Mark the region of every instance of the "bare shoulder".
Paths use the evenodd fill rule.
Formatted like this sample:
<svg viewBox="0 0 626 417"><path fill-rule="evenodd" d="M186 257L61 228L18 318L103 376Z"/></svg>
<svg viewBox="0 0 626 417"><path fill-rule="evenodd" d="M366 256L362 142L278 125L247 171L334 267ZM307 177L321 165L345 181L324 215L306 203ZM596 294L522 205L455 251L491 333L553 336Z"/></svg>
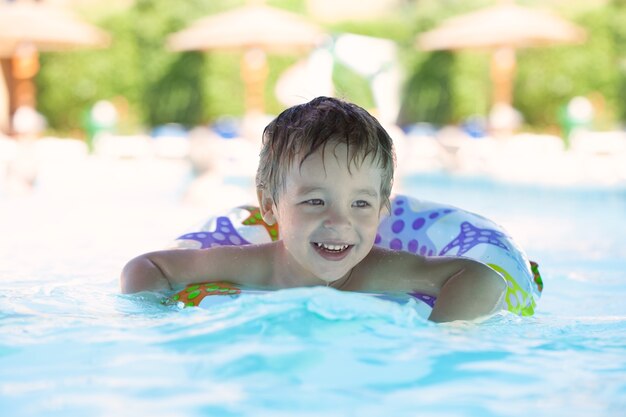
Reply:
<svg viewBox="0 0 626 417"><path fill-rule="evenodd" d="M198 276L202 276L201 281L213 281L222 280L251 285L262 285L268 276L272 261L271 250L271 244L265 245L225 246L191 252L189 263L180 267L188 268ZM195 259L198 264L193 264Z"/></svg>
<svg viewBox="0 0 626 417"><path fill-rule="evenodd" d="M458 275L495 277L502 279L495 271L484 264L469 258L453 257L425 257L401 251L392 251L375 247L362 262L359 267L361 273L363 285L367 291L417 291L436 296L445 283L452 277Z"/></svg>
<svg viewBox="0 0 626 417"><path fill-rule="evenodd" d="M359 274L355 285L361 286L358 290L372 292L418 292L437 297L437 301L429 319L436 322L459 320L469 320L491 314L500 308L506 289L504 278L491 268L486 265L472 259L455 257L423 257L404 252L394 252L376 248L359 264Z"/></svg>
<svg viewBox="0 0 626 417"><path fill-rule="evenodd" d="M122 275L122 287L136 291L144 289L160 289L168 286L172 288L200 282L215 281L229 281L244 285L263 285L267 279L271 265L270 252L268 245L248 245L246 246L225 246L208 249L177 249L152 252L136 257L125 266Z"/></svg>

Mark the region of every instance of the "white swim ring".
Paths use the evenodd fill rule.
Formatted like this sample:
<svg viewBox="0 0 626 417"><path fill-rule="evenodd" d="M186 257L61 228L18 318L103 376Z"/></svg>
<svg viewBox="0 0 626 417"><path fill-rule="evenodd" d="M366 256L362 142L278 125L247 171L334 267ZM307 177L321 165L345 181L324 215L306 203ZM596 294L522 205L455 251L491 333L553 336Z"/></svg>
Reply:
<svg viewBox="0 0 626 417"><path fill-rule="evenodd" d="M519 315L528 316L533 314L543 287L537 264L528 260L526 255L503 228L487 218L453 206L418 199L404 195L396 195L391 200L391 211L381 219L374 245L393 250L401 250L425 256L461 256L471 258L486 264L497 272L506 280L507 286L504 309ZM232 209L223 215L211 217L193 232L187 233L176 239L172 248L209 248L215 246L257 244L266 243L280 239L278 225L269 226L263 221L258 206L240 206ZM198 305L206 295L221 295L240 296L240 288L229 283L212 283L191 286L176 295L174 301L182 301L187 305ZM436 300L432 297L420 294L410 294L432 308Z"/></svg>

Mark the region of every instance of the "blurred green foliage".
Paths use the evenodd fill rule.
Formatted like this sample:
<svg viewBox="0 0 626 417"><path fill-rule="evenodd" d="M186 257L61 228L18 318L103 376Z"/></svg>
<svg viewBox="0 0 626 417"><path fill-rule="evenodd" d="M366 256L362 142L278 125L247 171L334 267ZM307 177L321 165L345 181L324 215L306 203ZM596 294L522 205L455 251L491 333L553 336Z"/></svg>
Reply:
<svg viewBox="0 0 626 417"><path fill-rule="evenodd" d="M85 114L97 100L110 99L123 111L120 131L130 133L171 122L192 126L211 122L221 115L242 115L244 111L244 93L240 75L241 52L198 52L176 53L167 50L164 43L168 35L182 29L200 17L245 5L245 0L188 0L176 3L174 8L169 0L137 0L131 6L93 16L91 21L110 33L113 42L108 48L60 53L41 54L42 67L37 77L38 106L56 132L78 134L85 127ZM558 46L517 50L518 64L513 105L521 111L529 128L539 130L559 126L559 110L575 95L588 96L602 112L598 127L613 127L616 122L626 120L626 39L626 0L587 3L582 0L554 2L552 9L562 16L575 22L588 31L588 41L583 45ZM438 125L460 122L473 115L487 115L490 103L489 54L485 52L425 52L415 49L415 39L418 34L435 27L445 18L493 4L490 0L405 0L395 11L372 21L344 22L324 26L331 34L354 33L391 39L397 43L400 63L406 74L399 123L429 122ZM368 108L374 105L367 81L343 65L335 64L333 77L338 95ZM269 59L270 72L265 92L266 112L276 114L284 108L273 95L275 82L282 72L302 56L285 56L271 55ZM266 3L298 13L306 13L306 0L274 0ZM528 6L546 6L545 1L527 0L518 3Z"/></svg>
<svg viewBox="0 0 626 417"><path fill-rule="evenodd" d="M597 128L611 128L620 115L624 116L625 104L617 86L624 80L624 70L619 71L619 58L618 51L620 47L624 56L624 41L615 37L619 30L624 33L623 23L626 19L624 2L615 1L605 6L586 10L584 14L571 17L578 25L587 30L587 41L581 45L559 46L521 50L517 51L518 63L514 106L523 113L528 124L541 127L554 124L560 110L574 96L585 96L591 100L596 110L600 111L596 119ZM622 26L616 24L615 18L620 12L621 8Z"/></svg>
<svg viewBox="0 0 626 417"><path fill-rule="evenodd" d="M611 43L613 48L612 55L614 60L611 64L617 71L618 82L614 91L617 102L615 106L616 114L616 118L622 122L622 124L626 124L626 29L626 0L612 0L608 7L610 32L612 37Z"/></svg>

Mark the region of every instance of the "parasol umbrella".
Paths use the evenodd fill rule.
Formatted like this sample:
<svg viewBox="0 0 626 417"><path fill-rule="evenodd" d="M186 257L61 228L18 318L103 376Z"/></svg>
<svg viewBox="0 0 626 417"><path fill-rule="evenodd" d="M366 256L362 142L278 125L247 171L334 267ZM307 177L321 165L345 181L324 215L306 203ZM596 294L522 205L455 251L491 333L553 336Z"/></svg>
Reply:
<svg viewBox="0 0 626 417"><path fill-rule="evenodd" d="M99 29L79 19L67 10L37 2L0 3L0 56L5 57L13 56L19 45L27 42L36 46L38 50L45 51L81 47L106 46L109 41L108 35Z"/></svg>
<svg viewBox="0 0 626 417"><path fill-rule="evenodd" d="M8 93L8 112L0 111L5 114L12 114L17 107L23 104L34 105L35 94L32 79L39 69L38 51L48 51L87 47L103 47L109 44L109 36L105 32L81 20L69 11L39 2L20 2L0 3L0 58L1 68L4 75Z"/></svg>
<svg viewBox="0 0 626 417"><path fill-rule="evenodd" d="M202 50L231 50L244 51L241 66L241 73L246 87L246 110L263 112L262 94L267 73L266 53L282 53L301 52L311 49L320 43L323 35L321 29L300 15L267 6L257 1L251 4L200 19L187 28L170 35L168 39L168 47L175 51Z"/></svg>
<svg viewBox="0 0 626 417"><path fill-rule="evenodd" d="M512 81L515 69L515 48L538 47L567 43L578 43L584 41L586 37L585 31L577 26L547 11L522 7L509 2L504 2L494 6L445 20L440 26L419 36L416 42L417 47L423 50L446 50L481 49L492 50L491 73L494 85L493 104L511 105L512 100Z"/></svg>

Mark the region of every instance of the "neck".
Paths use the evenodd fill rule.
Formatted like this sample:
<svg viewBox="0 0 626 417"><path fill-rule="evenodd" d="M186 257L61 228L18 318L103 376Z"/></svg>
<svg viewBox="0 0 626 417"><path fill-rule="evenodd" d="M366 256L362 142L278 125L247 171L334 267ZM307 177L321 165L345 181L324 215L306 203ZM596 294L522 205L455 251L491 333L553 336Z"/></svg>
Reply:
<svg viewBox="0 0 626 417"><path fill-rule="evenodd" d="M273 282L277 287L282 288L302 287L320 285L320 279L316 276L304 270L300 264L296 261L284 246L282 241L274 242L276 246L272 270L273 270Z"/></svg>
<svg viewBox="0 0 626 417"><path fill-rule="evenodd" d="M325 286L330 287L340 290L346 286L347 286L348 282L349 282L355 267L354 267L350 269L350 270L345 276L337 280L331 282L327 282Z"/></svg>
<svg viewBox="0 0 626 417"><path fill-rule="evenodd" d="M282 241L272 243L277 246L274 255L272 279L274 285L281 288L287 288L296 287L325 285L336 289L342 289L346 287L350 280L353 273L354 267L349 270L343 277L333 281L326 281L322 280L317 276L303 270L301 266L293 258L283 245Z"/></svg>

